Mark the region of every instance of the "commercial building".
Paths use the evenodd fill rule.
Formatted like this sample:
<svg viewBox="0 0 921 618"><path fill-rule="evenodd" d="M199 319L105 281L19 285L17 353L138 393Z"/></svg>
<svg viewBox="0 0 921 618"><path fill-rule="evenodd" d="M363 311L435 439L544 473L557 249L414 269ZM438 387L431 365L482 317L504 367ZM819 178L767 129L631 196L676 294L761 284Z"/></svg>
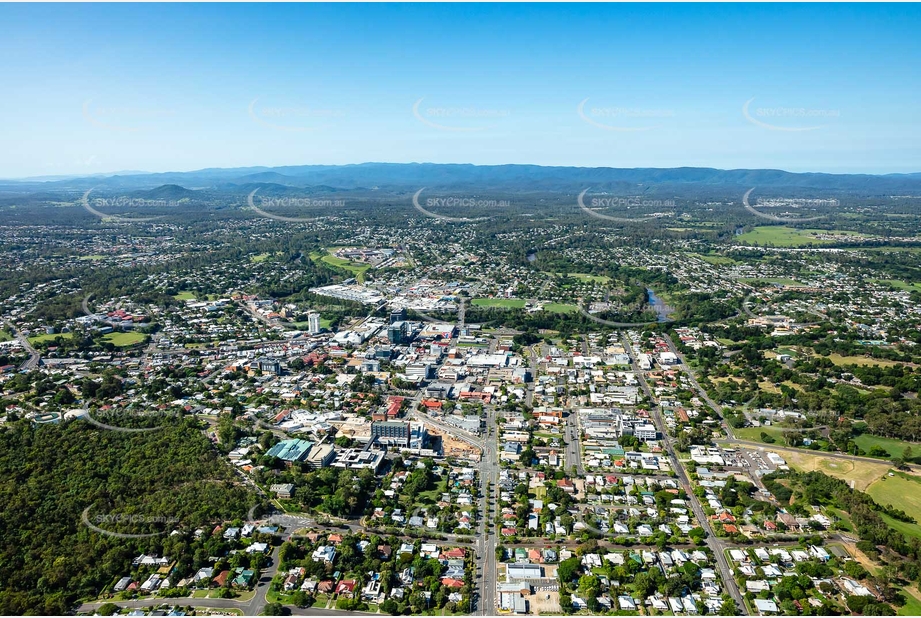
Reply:
<svg viewBox="0 0 921 618"><path fill-rule="evenodd" d="M265 455L276 457L290 463L293 462L300 462L306 459L313 444L309 441L297 439L288 439L280 442L272 447Z"/></svg>
<svg viewBox="0 0 921 618"><path fill-rule="evenodd" d="M428 436L422 423L414 423L399 421L378 421L371 424L371 439L377 439L378 444L416 450L425 448Z"/></svg>
<svg viewBox="0 0 921 618"><path fill-rule="evenodd" d="M387 332L388 340L393 344L404 344L407 340L408 327L406 321L399 321L397 322L392 322L388 327Z"/></svg>

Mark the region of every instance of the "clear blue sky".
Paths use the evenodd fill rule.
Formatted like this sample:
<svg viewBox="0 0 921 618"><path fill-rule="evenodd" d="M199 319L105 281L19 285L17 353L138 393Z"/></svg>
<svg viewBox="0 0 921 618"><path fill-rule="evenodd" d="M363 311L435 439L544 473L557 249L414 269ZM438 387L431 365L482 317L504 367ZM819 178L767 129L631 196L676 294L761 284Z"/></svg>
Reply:
<svg viewBox="0 0 921 618"><path fill-rule="evenodd" d="M921 7L906 5L549 5L157 5L0 5L0 178L130 170L162 171L234 166L398 162L531 163L549 165L644 167L700 166L875 173L921 171L921 18Z"/></svg>

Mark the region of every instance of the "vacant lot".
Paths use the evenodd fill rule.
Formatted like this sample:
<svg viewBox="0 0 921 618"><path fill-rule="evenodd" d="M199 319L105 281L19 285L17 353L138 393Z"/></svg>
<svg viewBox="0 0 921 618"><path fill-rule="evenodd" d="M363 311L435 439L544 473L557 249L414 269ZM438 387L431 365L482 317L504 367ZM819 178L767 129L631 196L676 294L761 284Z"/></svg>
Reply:
<svg viewBox="0 0 921 618"><path fill-rule="evenodd" d="M526 598L530 604L531 613L535 615L542 615L558 613L562 612L559 601L559 591L538 591Z"/></svg>

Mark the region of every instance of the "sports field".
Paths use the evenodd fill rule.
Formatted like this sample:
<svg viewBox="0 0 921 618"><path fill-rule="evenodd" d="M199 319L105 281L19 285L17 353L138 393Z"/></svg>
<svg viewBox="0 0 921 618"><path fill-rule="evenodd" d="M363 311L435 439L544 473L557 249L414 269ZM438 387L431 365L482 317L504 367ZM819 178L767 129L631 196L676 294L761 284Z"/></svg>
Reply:
<svg viewBox="0 0 921 618"><path fill-rule="evenodd" d="M829 475L849 482L854 480L854 488L863 491L890 471L891 466L886 462L875 463L871 462L857 462L850 460L829 457L806 450L800 452L784 451L780 454L790 466L802 471L819 471Z"/></svg>
<svg viewBox="0 0 921 618"><path fill-rule="evenodd" d="M900 473L896 473L894 477L885 476L871 485L866 491L876 502L882 505L890 505L903 511L921 522L921 477ZM907 535L921 538L921 526L893 519L887 515L881 514L889 525Z"/></svg>
<svg viewBox="0 0 921 618"><path fill-rule="evenodd" d="M104 336L103 340L111 343L117 347L128 347L142 342L147 338L144 334L136 332L126 332L124 333L110 333Z"/></svg>
<svg viewBox="0 0 921 618"><path fill-rule="evenodd" d="M523 299L513 299L491 298L478 298L472 300L472 304L476 306L500 308L512 309L525 307L526 301Z"/></svg>
<svg viewBox="0 0 921 618"><path fill-rule="evenodd" d="M557 303L550 303L543 306L543 310L556 313L570 313L579 311L578 307L574 305L565 304Z"/></svg>

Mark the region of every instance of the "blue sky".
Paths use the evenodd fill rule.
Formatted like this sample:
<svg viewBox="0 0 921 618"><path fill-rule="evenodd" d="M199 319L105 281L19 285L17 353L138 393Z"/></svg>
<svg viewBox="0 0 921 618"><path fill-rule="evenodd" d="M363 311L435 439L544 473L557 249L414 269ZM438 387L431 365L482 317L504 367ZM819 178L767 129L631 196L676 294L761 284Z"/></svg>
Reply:
<svg viewBox="0 0 921 618"><path fill-rule="evenodd" d="M921 36L921 7L908 5L665 5L446 4L362 5L0 5L0 178L129 170L161 171L259 165L340 164L370 161L640 167L698 166L876 173L921 171Z"/></svg>

